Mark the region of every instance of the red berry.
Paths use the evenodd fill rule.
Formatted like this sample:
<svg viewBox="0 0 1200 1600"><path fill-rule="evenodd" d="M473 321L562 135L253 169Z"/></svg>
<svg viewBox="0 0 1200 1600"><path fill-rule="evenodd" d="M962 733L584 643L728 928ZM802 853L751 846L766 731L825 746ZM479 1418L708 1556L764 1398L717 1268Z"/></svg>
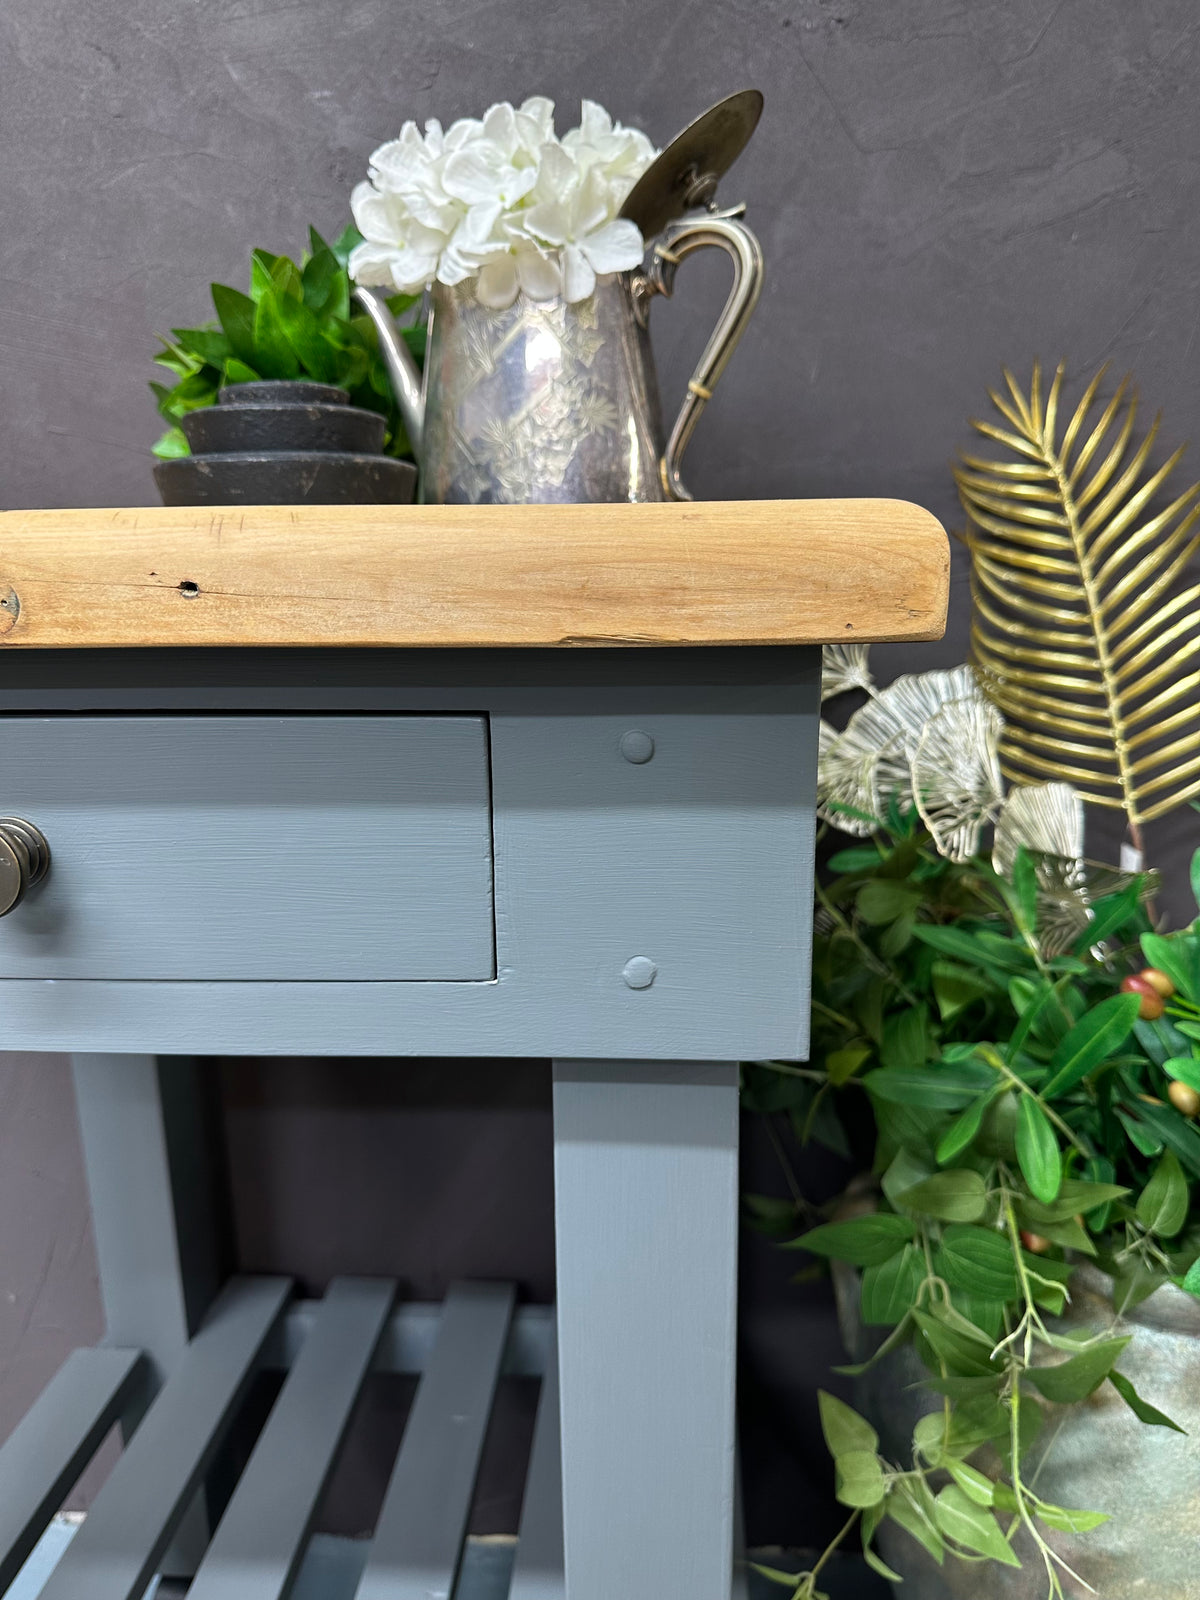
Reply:
<svg viewBox="0 0 1200 1600"><path fill-rule="evenodd" d="M1163 1015L1165 1008L1164 999L1157 988L1141 975L1132 975L1123 979L1120 984L1120 992L1135 994L1140 997L1139 1016L1142 1020L1156 1020Z"/></svg>
<svg viewBox="0 0 1200 1600"><path fill-rule="evenodd" d="M1176 991L1174 983L1168 974L1157 968L1149 967L1141 971L1138 976L1152 986L1160 996L1166 999L1172 998Z"/></svg>

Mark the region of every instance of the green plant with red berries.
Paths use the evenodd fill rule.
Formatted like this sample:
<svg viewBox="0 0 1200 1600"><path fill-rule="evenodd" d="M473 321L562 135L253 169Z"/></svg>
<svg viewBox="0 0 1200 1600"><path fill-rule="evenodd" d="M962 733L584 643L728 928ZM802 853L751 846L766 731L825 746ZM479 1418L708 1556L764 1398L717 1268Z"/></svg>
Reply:
<svg viewBox="0 0 1200 1600"><path fill-rule="evenodd" d="M1200 1296L1200 924L1170 935L1156 931L1147 905L1151 879L1127 875L1113 892L1094 898L1072 943L1045 938L1046 885L1054 863L1020 846L1006 875L982 855L955 862L940 853L916 814L893 801L884 827L833 857L818 895L811 1066L764 1062L747 1069L748 1103L789 1117L798 1137L838 1142L838 1106L855 1114L854 1096L873 1120L875 1210L791 1233L813 1217L799 1202L751 1199L751 1212L786 1246L849 1264L861 1272L861 1319L883 1339L875 1360L904 1342L914 1346L941 1406L917 1426L911 1463L885 1460L871 1424L828 1395L821 1398L825 1433L837 1466L837 1492L873 1566L887 1572L870 1543L884 1517L898 1523L934 1555L1021 1564L1012 1541L1022 1528L1044 1564L1050 1596L1064 1593L1054 1531L1078 1532L1106 1520L1102 1512L1047 1504L1024 1468L1043 1420L1043 1403L1078 1404L1108 1383L1145 1424L1175 1426L1119 1369L1128 1332L1082 1339L1059 1326L1075 1265L1089 1260L1110 1276L1118 1313L1169 1282ZM809 1573L772 1575L792 1584L796 1600L818 1600L822 1559ZM1200 851L1192 875L1200 890Z"/></svg>

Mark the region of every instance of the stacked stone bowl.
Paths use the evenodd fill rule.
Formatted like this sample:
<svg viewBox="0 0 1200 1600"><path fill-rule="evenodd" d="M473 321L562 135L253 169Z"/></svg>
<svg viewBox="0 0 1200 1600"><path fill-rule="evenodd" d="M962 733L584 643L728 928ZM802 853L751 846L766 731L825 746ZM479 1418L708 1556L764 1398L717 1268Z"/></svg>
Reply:
<svg viewBox="0 0 1200 1600"><path fill-rule="evenodd" d="M262 381L230 385L220 391L218 404L189 412L180 422L193 454L158 462L153 472L162 500L168 506L276 504L406 504L413 499L417 473L413 465L382 454L386 419L378 413L350 406L346 390L306 381Z"/></svg>

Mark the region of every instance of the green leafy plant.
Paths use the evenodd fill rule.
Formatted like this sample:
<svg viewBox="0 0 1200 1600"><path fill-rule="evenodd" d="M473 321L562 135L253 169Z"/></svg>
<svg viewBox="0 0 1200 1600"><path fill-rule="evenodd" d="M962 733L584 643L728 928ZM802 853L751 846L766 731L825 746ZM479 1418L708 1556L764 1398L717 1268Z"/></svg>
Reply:
<svg viewBox="0 0 1200 1600"><path fill-rule="evenodd" d="M151 383L160 413L170 425L153 449L164 459L190 453L179 421L186 413L215 403L223 385L266 379L307 379L347 389L352 405L378 412L387 418L386 452L397 457L411 452L378 345L375 327L366 314L352 314L351 283L347 269L350 252L362 237L351 225L331 245L310 228L310 248L298 262L257 248L252 252L249 294L219 283L210 286L217 319L196 328L176 328L154 360L176 377L172 384ZM424 357L424 326L402 328L402 335L419 362ZM401 316L418 303L418 295L394 295L387 302L394 315Z"/></svg>
<svg viewBox="0 0 1200 1600"><path fill-rule="evenodd" d="M997 822L994 854L964 853L962 827L939 828L950 810L978 820L981 789L960 779L987 766L958 742L955 783L942 795L919 783L921 734L902 750L903 705L929 706L930 685L876 692L862 662L832 661L833 688L862 687L873 697L841 735L826 731L825 746L848 742L822 786L822 808L861 836L831 857L817 895L811 1064L757 1063L745 1072L748 1105L789 1116L798 1137L848 1149L837 1107L866 1113L874 1141L869 1198L816 1215L803 1199L750 1199L751 1216L785 1246L859 1270L861 1322L882 1341L866 1367L907 1343L921 1360L938 1407L917 1424L910 1461L888 1461L871 1424L833 1396L821 1395L822 1420L847 1521L838 1540L858 1526L869 1564L894 1579L871 1544L885 1517L902 1527L940 1563L950 1556L1020 1566L1013 1542L1022 1529L1044 1565L1050 1597L1064 1594L1054 1532L1082 1533L1107 1519L1101 1511L1061 1507L1039 1496L1027 1467L1046 1404L1078 1405L1107 1383L1144 1424L1176 1427L1120 1370L1129 1334L1084 1334L1061 1323L1075 1267L1086 1260L1109 1276L1118 1313L1169 1283L1200 1296L1200 924L1168 936L1155 930L1149 906L1153 875L1117 873L1035 845L1048 813L1019 789L1004 798L983 784ZM808 1573L769 1574L791 1585L797 1600L816 1600L828 1550ZM943 694L963 689L953 674L929 674ZM877 734L876 761L853 764ZM1073 895L1079 915L1063 918L1063 899ZM1200 892L1200 851L1192 879ZM990 749L996 728L979 734Z"/></svg>

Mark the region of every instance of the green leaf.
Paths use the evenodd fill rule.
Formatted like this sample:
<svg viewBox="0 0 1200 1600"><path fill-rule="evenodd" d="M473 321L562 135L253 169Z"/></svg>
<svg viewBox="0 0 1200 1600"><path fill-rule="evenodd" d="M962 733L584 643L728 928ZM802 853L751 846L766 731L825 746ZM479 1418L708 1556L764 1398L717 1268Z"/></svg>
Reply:
<svg viewBox="0 0 1200 1600"><path fill-rule="evenodd" d="M1012 1246L1003 1235L983 1227L955 1224L945 1229L935 1260L935 1272L952 1285L989 1300L1005 1302L1015 1298L1018 1292L1018 1276Z"/></svg>
<svg viewBox="0 0 1200 1600"><path fill-rule="evenodd" d="M251 256L251 275L250 290L251 298L257 302L265 292L269 292L273 286L272 269L279 258L271 253L261 249L254 249Z"/></svg>
<svg viewBox="0 0 1200 1600"><path fill-rule="evenodd" d="M880 1504L886 1496L886 1485L881 1464L875 1454L862 1451L840 1455L835 1460L835 1496L841 1504L851 1507L864 1508Z"/></svg>
<svg viewBox="0 0 1200 1600"><path fill-rule="evenodd" d="M1038 887L1035 863L1030 851L1023 845L1018 847L1012 868L1012 882L1017 914L1018 925L1023 932L1036 933Z"/></svg>
<svg viewBox="0 0 1200 1600"><path fill-rule="evenodd" d="M1031 1094L1022 1094L1019 1101L1016 1146L1018 1162L1031 1192L1038 1201L1048 1204L1057 1199L1062 1181L1062 1160L1054 1130L1037 1100Z"/></svg>
<svg viewBox="0 0 1200 1600"><path fill-rule="evenodd" d="M205 364L220 368L232 353L232 347L225 333L215 327L200 327L191 329L172 329L173 337L179 346L196 357Z"/></svg>
<svg viewBox="0 0 1200 1600"><path fill-rule="evenodd" d="M888 1498L886 1504L886 1515L924 1547L939 1565L944 1563L945 1545L934 1519L934 1506L932 1494L922 1479L911 1485L907 1483L898 1484Z"/></svg>
<svg viewBox="0 0 1200 1600"><path fill-rule="evenodd" d="M891 1583L899 1583L903 1581L902 1577L885 1563L872 1548L864 1543L863 1552L863 1559L866 1565L885 1580Z"/></svg>
<svg viewBox="0 0 1200 1600"><path fill-rule="evenodd" d="M951 1021L972 1004L994 993L995 985L978 972L947 959L934 961L931 974L933 993L942 1021Z"/></svg>
<svg viewBox="0 0 1200 1600"><path fill-rule="evenodd" d="M801 1248L816 1254L844 1261L859 1267L878 1266L899 1252L914 1235L914 1225L910 1220L893 1214L880 1212L846 1221L821 1225L793 1241L784 1248Z"/></svg>
<svg viewBox="0 0 1200 1600"><path fill-rule="evenodd" d="M1190 880L1193 897L1200 907L1200 849L1196 850L1191 859L1190 872Z"/></svg>
<svg viewBox="0 0 1200 1600"><path fill-rule="evenodd" d="M830 1082L839 1088L852 1079L873 1053L873 1047L869 1042L859 1041L826 1054L824 1066Z"/></svg>
<svg viewBox="0 0 1200 1600"><path fill-rule="evenodd" d="M228 286L214 283L211 287L212 298L222 327L236 358L254 368L256 360L255 331L255 303L247 296Z"/></svg>
<svg viewBox="0 0 1200 1600"><path fill-rule="evenodd" d="M839 851L828 859L827 865L830 870L839 874L852 874L864 871L873 871L879 867L882 858L878 849L873 846L847 848Z"/></svg>
<svg viewBox="0 0 1200 1600"><path fill-rule="evenodd" d="M1069 1509L1038 1502L1034 1513L1046 1526L1056 1531L1068 1533L1086 1533L1110 1520L1107 1513Z"/></svg>
<svg viewBox="0 0 1200 1600"><path fill-rule="evenodd" d="M941 1110L959 1110L996 1085L995 1073L982 1062L971 1060L952 1062L944 1060L915 1067L900 1066L880 1068L866 1075L862 1081L873 1097L889 1102L919 1108Z"/></svg>
<svg viewBox="0 0 1200 1600"><path fill-rule="evenodd" d="M1146 932L1141 938L1141 946L1148 964L1166 973L1171 979L1179 993L1194 1003L1200 1001L1200 973L1198 967L1196 942L1194 936L1180 933L1169 937Z"/></svg>
<svg viewBox="0 0 1200 1600"><path fill-rule="evenodd" d="M303 268L302 283L304 301L315 314L348 320L350 311L349 284L347 274L327 246L315 251Z"/></svg>
<svg viewBox="0 0 1200 1600"><path fill-rule="evenodd" d="M1101 1341L1057 1366L1033 1367L1027 1370L1026 1377L1051 1402L1061 1404L1075 1403L1088 1397L1103 1383L1130 1342L1129 1336Z"/></svg>
<svg viewBox="0 0 1200 1600"><path fill-rule="evenodd" d="M829 1452L837 1461L849 1454L874 1454L878 1447L878 1435L868 1422L841 1400L824 1390L818 1390L818 1402L822 1429Z"/></svg>
<svg viewBox="0 0 1200 1600"><path fill-rule="evenodd" d="M1124 1402L1144 1424L1165 1427L1186 1435L1186 1431L1165 1414L1141 1398L1128 1378L1115 1371L1108 1374L1109 1380Z"/></svg>
<svg viewBox="0 0 1200 1600"><path fill-rule="evenodd" d="M908 1244L900 1251L881 1264L864 1268L861 1289L861 1316L865 1326L893 1327L902 1321L915 1302L926 1271L924 1257L914 1244Z"/></svg>
<svg viewBox="0 0 1200 1600"><path fill-rule="evenodd" d="M927 1007L921 1005L908 1007L888 1017L884 1024L881 1054L889 1069L919 1069L925 1064L929 1051L929 1023Z"/></svg>
<svg viewBox="0 0 1200 1600"><path fill-rule="evenodd" d="M965 1548L1009 1566L1020 1567L1020 1561L1005 1538L993 1514L985 1508L976 1505L956 1482L945 1487L937 1497L935 1514L939 1530L947 1537Z"/></svg>
<svg viewBox="0 0 1200 1600"><path fill-rule="evenodd" d="M300 300L288 297L275 300L275 309L285 337L303 370L319 382L332 384L337 381L340 352L321 330L316 317L312 310Z"/></svg>
<svg viewBox="0 0 1200 1600"><path fill-rule="evenodd" d="M1178 1233L1186 1220L1189 1206L1189 1188L1178 1159L1172 1150L1167 1149L1136 1203L1136 1218L1148 1232L1167 1238L1172 1237Z"/></svg>
<svg viewBox="0 0 1200 1600"><path fill-rule="evenodd" d="M172 428L161 436L152 448L152 454L161 459L173 459L190 454L190 447L185 436L180 428Z"/></svg>
<svg viewBox="0 0 1200 1600"><path fill-rule="evenodd" d="M999 938L989 939L979 933L969 933L962 929L919 925L915 930L916 937L937 951L997 975L998 982L1010 973L1028 974L1034 960L1027 950L1012 941Z"/></svg>
<svg viewBox="0 0 1200 1600"><path fill-rule="evenodd" d="M1080 934L1073 947L1074 953L1081 956L1097 945L1101 944L1122 928L1137 914L1145 886L1142 878L1136 878L1124 890L1097 900L1092 908L1093 915L1087 926Z"/></svg>
<svg viewBox="0 0 1200 1600"><path fill-rule="evenodd" d="M991 1101L990 1096L978 1096L951 1125L941 1137L937 1146L936 1154L939 1165L944 1165L956 1157L973 1142L980 1130L984 1115Z"/></svg>
<svg viewBox="0 0 1200 1600"><path fill-rule="evenodd" d="M1200 1059L1193 1056L1168 1058L1163 1064L1163 1070L1172 1078L1200 1092Z"/></svg>
<svg viewBox="0 0 1200 1600"><path fill-rule="evenodd" d="M1116 1115L1135 1148L1144 1156L1152 1158L1160 1154L1163 1149L1163 1141L1154 1130L1148 1128L1137 1118L1118 1107Z"/></svg>
<svg viewBox="0 0 1200 1600"><path fill-rule="evenodd" d="M294 379L300 371L300 363L287 337L278 293L273 288L260 296L255 309L254 335L256 363L265 376L275 379Z"/></svg>
<svg viewBox="0 0 1200 1600"><path fill-rule="evenodd" d="M982 1377L994 1375L997 1370L991 1355L994 1341L952 1309L939 1303L926 1310L914 1307L913 1317L931 1353L936 1359L931 1365L931 1370L937 1370L937 1360L945 1363L953 1375L961 1377ZM926 1355L918 1341L918 1354Z"/></svg>
<svg viewBox="0 0 1200 1600"><path fill-rule="evenodd" d="M363 242L363 236L353 223L349 223L330 245L331 250L341 265L347 267L351 252L359 243Z"/></svg>
<svg viewBox="0 0 1200 1600"><path fill-rule="evenodd" d="M1140 1004L1140 997L1132 994L1117 994L1104 999L1086 1013L1069 1031L1055 1050L1050 1062L1051 1078L1042 1091L1043 1097L1048 1099L1066 1092L1118 1050L1131 1032Z"/></svg>
<svg viewBox="0 0 1200 1600"><path fill-rule="evenodd" d="M915 909L921 899L920 890L904 882L876 878L870 880L864 884L856 899L856 913L870 925L882 926Z"/></svg>
<svg viewBox="0 0 1200 1600"><path fill-rule="evenodd" d="M226 384L234 384L259 381L261 375L257 370L234 357L225 363L224 380Z"/></svg>
<svg viewBox="0 0 1200 1600"><path fill-rule="evenodd" d="M1164 1144L1175 1153L1185 1168L1195 1176L1200 1177L1200 1131L1171 1107L1154 1105L1140 1099L1136 1106L1136 1119L1158 1137L1160 1149ZM1133 1138L1129 1118L1118 1111L1125 1126ZM1152 1148L1142 1152L1151 1155L1158 1152Z"/></svg>
<svg viewBox="0 0 1200 1600"><path fill-rule="evenodd" d="M943 1464L953 1479L968 1497L977 1505L989 1507L995 1503L996 1493L996 1484L978 1469L960 1461L946 1460Z"/></svg>
<svg viewBox="0 0 1200 1600"><path fill-rule="evenodd" d="M969 1169L951 1169L933 1175L905 1191L899 1198L899 1204L920 1214L954 1222L969 1222L977 1220L985 1211L987 1190L983 1175Z"/></svg>
<svg viewBox="0 0 1200 1600"><path fill-rule="evenodd" d="M1180 1284L1181 1289L1200 1299L1200 1256L1192 1264Z"/></svg>

